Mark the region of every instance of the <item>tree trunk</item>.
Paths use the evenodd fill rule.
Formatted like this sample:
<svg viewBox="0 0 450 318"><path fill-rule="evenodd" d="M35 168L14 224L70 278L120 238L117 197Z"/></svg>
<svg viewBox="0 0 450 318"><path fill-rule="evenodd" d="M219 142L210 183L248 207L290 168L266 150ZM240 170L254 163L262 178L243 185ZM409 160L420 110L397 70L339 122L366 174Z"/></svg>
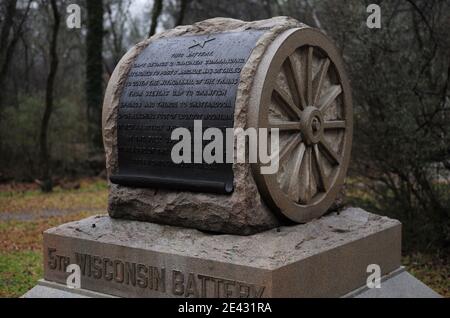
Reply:
<svg viewBox="0 0 450 318"><path fill-rule="evenodd" d="M161 15L163 6L163 0L154 0L154 5L152 11L151 25L149 35L149 37L153 36L156 32L159 16Z"/></svg>
<svg viewBox="0 0 450 318"><path fill-rule="evenodd" d="M177 21L176 22L175 26L178 26L183 24L186 11L187 8L189 3L189 0L179 0L181 1L180 6L180 10Z"/></svg>
<svg viewBox="0 0 450 318"><path fill-rule="evenodd" d="M52 34L49 53L50 57L50 67L47 79L45 102L45 109L41 125L40 138L40 157L42 174L41 177L41 186L43 192L51 192L53 187L52 183L50 169L50 164L51 158L48 149L48 127L53 109L54 99L54 86L59 60L58 62L57 45L60 22L60 17L56 1L58 0L51 0L50 3L54 22L52 30Z"/></svg>
<svg viewBox="0 0 450 318"><path fill-rule="evenodd" d="M5 81L13 55L15 47L19 40L22 33L22 28L28 14L31 4L31 0L29 0L21 19L17 25L13 25L18 14L17 5L17 0L6 0L5 7L5 14L3 22L1 26L0 35L0 111L0 121L1 119L1 113L3 110L3 100L5 96Z"/></svg>
<svg viewBox="0 0 450 318"><path fill-rule="evenodd" d="M86 0L87 16L86 57L86 95L88 126L88 133L93 151L99 151L102 147L101 114L102 110L103 88L103 60L102 56L103 46L103 0Z"/></svg>

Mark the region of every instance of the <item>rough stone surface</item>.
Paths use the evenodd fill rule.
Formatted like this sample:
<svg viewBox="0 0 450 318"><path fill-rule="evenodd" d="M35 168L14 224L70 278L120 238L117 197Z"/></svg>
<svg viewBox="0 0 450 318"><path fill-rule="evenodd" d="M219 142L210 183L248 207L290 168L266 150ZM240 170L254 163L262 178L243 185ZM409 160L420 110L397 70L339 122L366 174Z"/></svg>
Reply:
<svg viewBox="0 0 450 318"><path fill-rule="evenodd" d="M77 222L70 223L47 231L48 234L63 235L69 234L74 238L93 240L111 244L118 243L137 248L150 248L156 251L191 256L200 256L205 259L259 267L267 269L272 269L292 263L299 257L304 258L339 246L344 241L350 241L361 238L390 226L399 225L398 221L368 213L360 209L350 208L338 214L334 213L309 224L283 227L244 237L238 237L234 235L217 235L205 233L197 230L168 226L164 226L147 222L122 222L105 216L93 217ZM282 259L276 256L283 255ZM93 229L92 224L97 225Z"/></svg>
<svg viewBox="0 0 450 318"><path fill-rule="evenodd" d="M117 296L134 297L172 297L177 296L200 297L237 297L242 286L250 297L337 297L342 296L364 285L367 278L366 268L370 264L380 264L384 276L400 267L401 235L401 224L397 221L368 213L360 209L350 208L338 214L331 214L306 224L279 228L249 236L219 235L204 233L197 230L159 225L151 223L112 219L106 216L92 217L81 221L69 223L44 232L44 252L45 280L64 284L67 274L53 262L57 259L66 260L65 264L77 262L83 268L82 288ZM164 288L141 288L122 279L105 279L107 272L111 272L114 264L144 264L161 273L164 268ZM180 294L176 280L182 278L184 292ZM190 279L197 288L191 293L187 292ZM201 277L210 277L203 291ZM81 258L77 254L90 255L89 260ZM212 285L213 280L220 288L216 291ZM99 263L98 276L94 274ZM53 260L48 255L52 250Z"/></svg>
<svg viewBox="0 0 450 318"><path fill-rule="evenodd" d="M235 192L231 195L215 195L157 189L139 189L110 184L110 190L108 211L111 217L147 221L178 226L190 227L205 230L226 233L246 235L269 229L281 225L281 221L265 205L259 193L248 164L233 164ZM267 30L257 43L251 55L242 72L235 105L235 128L246 128L249 99L255 73L261 59L268 46L282 32L292 28L301 28L307 26L295 20L287 17L278 17L267 20L250 22L224 18L217 18L204 21L188 26L180 26L176 28L159 34L138 44L127 53L118 64L112 76L106 91L103 109L103 135L106 154L106 165L109 176L118 169L117 142L117 113L122 89L132 64L141 51L153 41L160 38L187 35L196 35L223 32L238 32L250 29Z"/></svg>

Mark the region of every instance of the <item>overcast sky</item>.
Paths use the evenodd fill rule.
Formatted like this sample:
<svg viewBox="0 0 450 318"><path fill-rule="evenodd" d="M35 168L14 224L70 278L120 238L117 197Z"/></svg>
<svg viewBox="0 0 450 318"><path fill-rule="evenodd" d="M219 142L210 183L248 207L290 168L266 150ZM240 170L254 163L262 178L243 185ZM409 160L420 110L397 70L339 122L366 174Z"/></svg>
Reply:
<svg viewBox="0 0 450 318"><path fill-rule="evenodd" d="M153 4L153 0L133 0L130 9L133 15L137 15L141 14L144 8L151 8Z"/></svg>
<svg viewBox="0 0 450 318"><path fill-rule="evenodd" d="M154 0L132 0L132 3L130 7L130 12L132 16L141 20L143 25L145 29L150 26L151 12L153 5ZM163 23L159 23L158 27L157 28L157 32L160 32L164 30L164 28ZM161 22L161 18L163 18L164 17L160 17L159 21ZM164 16L164 11L163 14Z"/></svg>

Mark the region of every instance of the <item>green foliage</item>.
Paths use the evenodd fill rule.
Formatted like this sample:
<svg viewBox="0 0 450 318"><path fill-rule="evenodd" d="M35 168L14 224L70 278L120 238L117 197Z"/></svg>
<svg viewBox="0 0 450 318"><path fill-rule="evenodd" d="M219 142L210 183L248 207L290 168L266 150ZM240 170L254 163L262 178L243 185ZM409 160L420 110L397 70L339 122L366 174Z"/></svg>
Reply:
<svg viewBox="0 0 450 318"><path fill-rule="evenodd" d="M439 214L439 210L435 210L431 207L427 209L421 207L421 205L416 201L407 188L398 189L394 187L390 188L382 182L367 179L363 177L359 177L357 181L353 179L347 184L347 198L350 205L357 206L379 214L398 219L402 222L403 228L403 248L405 252L418 251L429 251L435 249L448 249L448 245L450 230L448 216ZM450 206L450 185L446 184L434 184L433 189L439 196L440 204L444 206ZM406 199L410 199L410 202L405 202Z"/></svg>
<svg viewBox="0 0 450 318"><path fill-rule="evenodd" d="M5 178L13 177L17 181L23 180L30 181L35 179L39 174L39 163L37 159L39 154L39 146L38 139L44 103L42 98L38 96L29 96L20 98L18 107L10 107L6 108L0 130L1 139L0 144L2 155L0 159L1 168L0 173ZM52 171L57 174L73 175L87 168L85 164L88 156L85 138L86 134L86 125L79 107L66 99L56 100L54 113L51 120L49 130L49 145L52 161Z"/></svg>
<svg viewBox="0 0 450 318"><path fill-rule="evenodd" d="M432 247L448 247L450 243L450 172L449 168L450 148L450 109L449 105L450 87L450 29L444 25L450 20L450 3L441 1L419 1L382 2L382 29L370 30L365 25L366 13L359 1L349 1L349 6L332 4L328 1L320 1L322 22L328 33L341 47L352 82L355 113L355 125L352 175L362 177L363 189L369 196L357 198L358 203L376 212L400 219L404 225L406 248L414 246L426 249Z"/></svg>
<svg viewBox="0 0 450 318"><path fill-rule="evenodd" d="M39 98L26 97L18 108L6 108L3 115L2 125L0 127L0 134L2 138L0 142L0 147L2 154L0 158L2 167L2 173L6 174L9 173L15 176L17 172L23 172L22 178L25 177L31 178L37 174L38 164L36 160L38 156L39 150L38 142L39 130L42 115L43 103Z"/></svg>

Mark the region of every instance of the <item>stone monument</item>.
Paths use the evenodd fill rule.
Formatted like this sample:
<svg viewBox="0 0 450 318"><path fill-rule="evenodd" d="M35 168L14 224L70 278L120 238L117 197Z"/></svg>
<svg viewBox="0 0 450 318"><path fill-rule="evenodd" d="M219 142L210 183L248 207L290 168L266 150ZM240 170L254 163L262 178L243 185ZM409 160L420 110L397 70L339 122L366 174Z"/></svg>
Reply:
<svg viewBox="0 0 450 318"><path fill-rule="evenodd" d="M251 234L278 226L285 220L304 223L320 216L331 206L344 180L350 156L352 133L352 106L350 89L341 58L332 44L322 33L288 17L247 23L229 19L214 19L164 32L138 45L123 58L112 77L106 93L103 121L108 173L112 181L108 211L112 217L133 219L240 235ZM194 119L201 119L205 126L232 128L280 128L280 168L278 174L262 175L259 171L259 164L226 164L218 165L194 164L186 168L170 162L170 134L174 127L191 127ZM129 142L130 137L149 133L148 142L137 140ZM145 89L139 83L146 84Z"/></svg>
<svg viewBox="0 0 450 318"><path fill-rule="evenodd" d="M44 257L45 277L26 297L46 296L69 297L321 297L406 295L415 283L414 292L434 294L403 271L400 265L401 226L398 221L374 215L357 208L336 209L339 194L349 165L353 128L352 102L349 82L340 56L333 44L324 34L291 18L279 17L267 20L248 22L231 19L217 18L163 32L136 45L119 62L107 87L103 109L103 132L110 189L108 207L109 216L99 216L59 226L44 233ZM278 171L270 174L261 173L266 164L258 160L250 163L223 162L207 163L197 156L193 145L193 162L175 163L171 155L175 142L171 133L180 126L195 134L213 128L221 132L254 129L275 129L279 132ZM409 284L407 289L390 288L379 291L366 290L367 270L370 264L379 265L383 279L394 284L402 279ZM81 289L72 290L65 286L69 274L65 271L71 263L80 267ZM230 148L226 148L221 156L230 156ZM231 153L240 152L233 143ZM196 121L201 121L202 127L196 127Z"/></svg>

